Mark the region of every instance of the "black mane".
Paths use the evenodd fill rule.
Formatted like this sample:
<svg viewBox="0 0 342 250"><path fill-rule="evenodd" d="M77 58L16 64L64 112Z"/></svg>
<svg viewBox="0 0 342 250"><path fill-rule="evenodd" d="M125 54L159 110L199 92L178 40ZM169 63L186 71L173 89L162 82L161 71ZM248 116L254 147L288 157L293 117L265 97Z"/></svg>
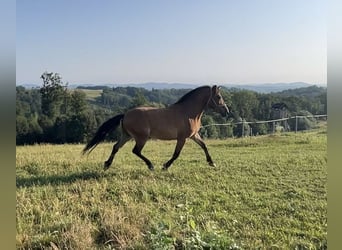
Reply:
<svg viewBox="0 0 342 250"><path fill-rule="evenodd" d="M209 86L202 86L200 87L199 87L195 89L194 89L187 93L183 96L175 103L173 104L178 104L183 102L187 100L194 94L199 90L201 90L205 88L209 88L207 87L212 88Z"/></svg>

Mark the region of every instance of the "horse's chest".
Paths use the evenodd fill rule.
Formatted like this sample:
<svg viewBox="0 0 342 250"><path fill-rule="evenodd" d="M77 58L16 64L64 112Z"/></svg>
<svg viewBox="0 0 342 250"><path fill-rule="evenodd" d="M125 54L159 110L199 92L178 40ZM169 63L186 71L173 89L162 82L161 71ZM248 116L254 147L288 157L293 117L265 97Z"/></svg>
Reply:
<svg viewBox="0 0 342 250"><path fill-rule="evenodd" d="M189 126L188 130L189 136L190 137L197 133L199 131L200 127L200 120L198 119L189 119Z"/></svg>

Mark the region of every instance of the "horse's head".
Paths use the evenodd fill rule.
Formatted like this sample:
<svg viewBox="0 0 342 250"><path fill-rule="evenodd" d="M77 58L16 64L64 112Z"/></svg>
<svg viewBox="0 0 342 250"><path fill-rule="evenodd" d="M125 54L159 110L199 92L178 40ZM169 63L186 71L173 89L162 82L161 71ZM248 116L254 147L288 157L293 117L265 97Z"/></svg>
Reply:
<svg viewBox="0 0 342 250"><path fill-rule="evenodd" d="M211 97L208 103L208 107L219 113L223 116L224 116L228 115L229 111L228 107L227 106L224 101L220 92L220 87L214 85L211 90L212 92Z"/></svg>

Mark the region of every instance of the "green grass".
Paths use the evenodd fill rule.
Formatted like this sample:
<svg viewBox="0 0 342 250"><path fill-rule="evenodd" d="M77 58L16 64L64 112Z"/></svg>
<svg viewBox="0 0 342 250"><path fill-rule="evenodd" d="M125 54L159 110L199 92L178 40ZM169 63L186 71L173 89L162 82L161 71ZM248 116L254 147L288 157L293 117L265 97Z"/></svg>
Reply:
<svg viewBox="0 0 342 250"><path fill-rule="evenodd" d="M187 142L180 156L168 171L160 171L162 164L171 157L175 145L175 141L149 141L142 153L150 158L157 170L150 172L141 160L131 153L133 142L127 143L119 152L109 170L104 172L101 167L111 151L112 143L100 144L88 157L80 155L83 145L50 145L18 146L16 157L17 189L16 196L17 202L16 215L17 227L16 244L19 249L51 248L70 249L284 249L327 249L327 140L325 131L320 130L306 133L295 133L250 138L206 141L209 151L218 167L212 168L207 165L203 151L192 141Z"/></svg>

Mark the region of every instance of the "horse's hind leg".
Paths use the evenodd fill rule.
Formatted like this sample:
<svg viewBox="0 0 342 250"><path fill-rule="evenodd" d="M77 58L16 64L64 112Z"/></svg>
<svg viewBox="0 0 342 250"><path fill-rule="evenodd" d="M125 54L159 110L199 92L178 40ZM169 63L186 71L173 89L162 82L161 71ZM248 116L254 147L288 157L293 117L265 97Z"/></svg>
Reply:
<svg viewBox="0 0 342 250"><path fill-rule="evenodd" d="M107 161L105 161L104 166L104 170L107 170L109 168L113 161L115 155L123 145L131 139L131 138L127 133L123 132L122 132L120 140L114 145L111 153Z"/></svg>
<svg viewBox="0 0 342 250"><path fill-rule="evenodd" d="M134 139L136 140L136 144L132 151L133 153L143 160L151 171L154 170L154 167L150 160L141 154L141 152L147 140L147 139L140 140L138 139Z"/></svg>
<svg viewBox="0 0 342 250"><path fill-rule="evenodd" d="M207 148L204 142L198 133L197 133L192 137L190 138L195 141L204 151L206 156L206 159L209 165L214 167L216 166L214 162L212 160L211 156L210 156Z"/></svg>

